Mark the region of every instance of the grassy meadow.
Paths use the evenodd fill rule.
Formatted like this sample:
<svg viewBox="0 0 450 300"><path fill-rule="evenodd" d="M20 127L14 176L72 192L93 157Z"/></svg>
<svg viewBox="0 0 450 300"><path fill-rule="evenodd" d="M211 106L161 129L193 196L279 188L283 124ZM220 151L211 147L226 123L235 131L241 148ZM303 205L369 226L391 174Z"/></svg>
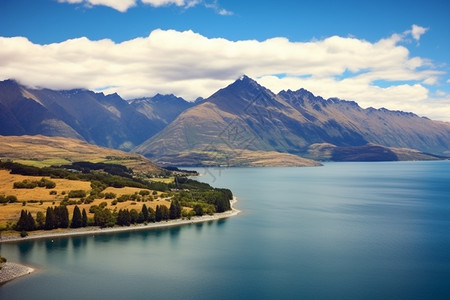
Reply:
<svg viewBox="0 0 450 300"><path fill-rule="evenodd" d="M25 209L30 212L35 218L38 211L46 212L47 207L58 206L61 202L71 190L84 190L88 195L92 184L88 181L84 181L63 179L45 178L55 182L56 186L52 189L48 189L44 187L38 187L31 189L17 189L13 187L14 182L20 182L26 180L37 181L44 177L34 176L27 176L12 174L7 170L0 170L0 195L12 195L17 197L18 202L0 204L0 228L5 228L8 224L13 224L19 219L21 210ZM108 187L102 193L114 193L117 198L123 195L129 195L138 194L143 190L149 191L150 195L141 197L140 201L128 201L122 202L112 205L113 199L95 199L92 203L86 204L82 203L76 204L82 211L83 207L88 213L88 217L93 217L93 213L89 213L89 208L93 205L99 205L103 202L107 202L107 207L118 210L123 209L135 209L141 211L144 202L148 208L156 209L156 205L163 205L170 206L170 194L141 188L127 187L120 188ZM69 218L71 219L75 204L67 205L69 212ZM70 200L79 201L79 197ZM166 182L171 179L165 179Z"/></svg>

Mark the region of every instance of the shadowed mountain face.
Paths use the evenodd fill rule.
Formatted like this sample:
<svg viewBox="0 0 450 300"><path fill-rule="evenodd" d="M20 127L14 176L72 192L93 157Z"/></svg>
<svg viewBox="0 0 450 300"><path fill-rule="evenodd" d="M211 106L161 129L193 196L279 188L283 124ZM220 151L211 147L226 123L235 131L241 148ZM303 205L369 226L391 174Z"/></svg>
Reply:
<svg viewBox="0 0 450 300"><path fill-rule="evenodd" d="M307 156L316 159L321 156L314 156L315 151L310 151L310 146L326 143L334 146L328 159L343 160L363 160L367 158L373 160L400 160L388 147L418 149L409 154L424 152L448 156L450 148L450 124L419 117L413 114L383 109L363 109L354 102L317 97L303 89L296 91L283 91L276 95L250 78L244 76L231 85L218 91L200 104L184 112L163 130L133 150L164 164L199 164L223 164L244 151L273 151ZM358 155L359 151L367 155Z"/></svg>
<svg viewBox="0 0 450 300"><path fill-rule="evenodd" d="M158 94L153 97L149 98L134 99L130 101L131 106L137 111L142 114L146 116L148 119L158 121L159 123L159 127L158 131L162 129L175 119L179 115L184 111L196 105L191 102L186 101L182 98L174 96L173 94L169 95L164 95Z"/></svg>
<svg viewBox="0 0 450 300"><path fill-rule="evenodd" d="M58 136L82 139L92 144L125 150L129 150L141 143L162 129L187 107L193 105L178 97L176 102L170 101L165 105L165 96L159 95L154 102L152 98L136 101L143 105L131 104L124 100L118 94L106 95L86 90L77 89L66 91L58 91L47 89L32 89L19 85L16 81L9 80L0 82L0 135L21 135L26 134L33 135L40 134L48 136ZM146 109L141 109L145 102ZM151 110L152 114L146 113Z"/></svg>

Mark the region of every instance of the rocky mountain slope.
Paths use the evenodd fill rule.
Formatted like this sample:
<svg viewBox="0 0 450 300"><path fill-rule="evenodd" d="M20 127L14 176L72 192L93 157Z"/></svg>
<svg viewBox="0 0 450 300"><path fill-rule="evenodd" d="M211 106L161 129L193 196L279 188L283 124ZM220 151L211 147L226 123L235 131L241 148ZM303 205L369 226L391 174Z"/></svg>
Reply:
<svg viewBox="0 0 450 300"><path fill-rule="evenodd" d="M372 157L368 160L380 160L421 159L436 159L436 155L450 155L450 123L433 121L413 114L383 109L363 109L354 102L335 99L326 100L302 89L295 91L283 91L276 95L250 78L244 76L231 85L217 92L200 104L184 112L163 130L133 150L153 159L157 162L167 164L183 162L190 165L214 164L224 164L239 153L246 151L272 151L304 156L315 159L324 158L323 153L311 151L312 145L327 143L333 147L328 158L338 160L361 160ZM390 148L411 148L407 155L398 155ZM345 147L351 147L352 156L342 156ZM367 154L354 156L359 152Z"/></svg>
<svg viewBox="0 0 450 300"><path fill-rule="evenodd" d="M108 95L80 89L64 91L58 91L47 89L30 89L12 80L0 81L0 135L21 135L25 134L32 135L40 134L48 136L60 136L81 139L93 144L118 149L129 150L141 143L162 129L186 108L193 105L178 97L175 102L170 100L165 103L166 97L159 95L154 101L152 97L129 103L116 94Z"/></svg>

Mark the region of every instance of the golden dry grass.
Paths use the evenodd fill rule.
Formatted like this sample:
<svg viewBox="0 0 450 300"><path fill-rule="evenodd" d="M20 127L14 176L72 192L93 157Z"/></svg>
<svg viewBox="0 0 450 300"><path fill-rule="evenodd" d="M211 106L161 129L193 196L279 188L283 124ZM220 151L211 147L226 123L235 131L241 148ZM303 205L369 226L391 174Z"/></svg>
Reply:
<svg viewBox="0 0 450 300"><path fill-rule="evenodd" d="M48 177L26 176L13 174L9 174L9 170L0 170L0 194L7 195L13 195L17 197L19 201L28 201L32 200L53 202L51 201L59 201L65 197L61 194L64 192L68 192L71 190L90 190L90 182L62 179L52 179ZM53 189L39 188L39 187L32 189L14 189L13 186L14 182L26 180L38 181L42 178L46 178L56 183L56 187ZM50 195L50 191L57 191L57 195Z"/></svg>
<svg viewBox="0 0 450 300"><path fill-rule="evenodd" d="M57 184L54 189L39 188L29 189L13 189L13 182L27 180L40 180L41 177L11 174L6 170L0 170L0 195L13 195L17 197L19 202L16 203L0 204L0 227L4 227L8 222L15 223L19 219L21 210L24 209L32 213L33 217L36 217L37 212L41 211L45 213L48 207L57 206L64 197L63 192L66 194L71 190L80 190L91 191L90 182L62 179L52 179L43 177L51 180ZM103 202L107 202L107 207L113 210L128 209L135 209L139 212L142 208L144 202L148 208L156 209L156 205L164 205L170 208L170 202L168 198L160 198L161 192L157 192L155 201L137 202L129 201L118 203L115 206L111 205L113 199L96 199L93 203L87 204L79 204L78 206L82 211L83 207L87 213L92 205L98 205ZM118 188L108 187L104 192L110 192L115 193L118 197L125 194L133 194L138 193L144 189L130 187ZM68 205L69 217L71 218L75 205ZM56 191L57 195L49 195L52 190ZM39 201L36 203L29 203L33 200ZM93 214L88 213L88 217L93 217ZM28 202L23 206L23 201ZM151 194L154 191L149 190ZM40 201L43 201L42 205Z"/></svg>
<svg viewBox="0 0 450 300"><path fill-rule="evenodd" d="M4 226L8 222L16 222L20 215L20 210L25 209L31 212L34 217L39 210L45 212L48 206L57 205L64 197L63 192L67 193L71 190L90 190L90 182L61 179L51 179L48 177L44 177L51 180L56 183L56 187L53 189L39 188L39 187L32 189L14 189L13 186L14 182L29 180L36 181L43 177L16 175L17 174L9 174L9 170L0 170L0 195L12 195L16 196L19 202L17 203L9 203L5 205L0 205L0 226ZM50 195L50 191L57 191L57 195ZM23 206L22 201L27 201L27 205ZM31 203L28 201L39 201L36 203ZM41 200L43 203L39 204Z"/></svg>

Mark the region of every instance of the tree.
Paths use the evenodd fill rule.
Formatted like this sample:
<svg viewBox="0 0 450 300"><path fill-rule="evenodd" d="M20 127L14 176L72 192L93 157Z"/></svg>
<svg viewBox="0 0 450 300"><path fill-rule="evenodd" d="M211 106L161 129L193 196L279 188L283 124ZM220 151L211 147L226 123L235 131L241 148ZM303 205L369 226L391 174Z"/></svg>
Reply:
<svg viewBox="0 0 450 300"><path fill-rule="evenodd" d="M114 199L116 198L116 194L111 192L106 193L104 195L106 200L107 199Z"/></svg>
<svg viewBox="0 0 450 300"><path fill-rule="evenodd" d="M222 197L221 197L216 200L216 211L220 213L220 212L224 212L231 209L230 205L230 201Z"/></svg>
<svg viewBox="0 0 450 300"><path fill-rule="evenodd" d="M143 222L147 222L149 219L149 213L146 205L144 204L143 204L141 212L142 212L143 218Z"/></svg>
<svg viewBox="0 0 450 300"><path fill-rule="evenodd" d="M139 216L139 214L136 209L131 209L130 212L130 220L131 224L133 224L137 223Z"/></svg>
<svg viewBox="0 0 450 300"><path fill-rule="evenodd" d="M170 216L170 212L168 207L167 209L167 206L163 205L160 206L161 216L162 220L168 220Z"/></svg>
<svg viewBox="0 0 450 300"><path fill-rule="evenodd" d="M138 216L137 223L140 224L145 222L143 213L141 212L143 211L139 212Z"/></svg>
<svg viewBox="0 0 450 300"><path fill-rule="evenodd" d="M69 227L69 215L68 210L66 206L60 206L54 208L55 214L57 221L57 228L65 228Z"/></svg>
<svg viewBox="0 0 450 300"><path fill-rule="evenodd" d="M109 209L105 208L103 209L99 209L95 211L94 215L94 219L95 225L102 227L102 228L107 227L112 227L116 224L116 220L114 216Z"/></svg>
<svg viewBox="0 0 450 300"><path fill-rule="evenodd" d="M83 207L82 216L82 227L86 227L88 224L87 214L85 209Z"/></svg>
<svg viewBox="0 0 450 300"><path fill-rule="evenodd" d="M128 209L120 209L118 213L117 222L118 225L121 226L129 226L131 223L130 213L129 213Z"/></svg>
<svg viewBox="0 0 450 300"><path fill-rule="evenodd" d="M179 202L180 201L174 200L171 203L169 211L169 218L172 219L177 219L181 217L181 206Z"/></svg>
<svg viewBox="0 0 450 300"><path fill-rule="evenodd" d="M70 192L69 190L68 197L71 198L82 198L87 196L86 191L82 190L71 190Z"/></svg>
<svg viewBox="0 0 450 300"><path fill-rule="evenodd" d="M68 210L66 206L61 206L60 209L61 216L61 220L60 227L63 228L68 228L69 226L69 214Z"/></svg>
<svg viewBox="0 0 450 300"><path fill-rule="evenodd" d="M17 197L14 195L10 195L6 196L6 201L10 203L14 203L18 201Z"/></svg>
<svg viewBox="0 0 450 300"><path fill-rule="evenodd" d="M153 224L156 220L155 219L155 210L151 209L153 208L148 208L148 217L147 221L149 222L153 222Z"/></svg>
<svg viewBox="0 0 450 300"><path fill-rule="evenodd" d="M202 216L204 214L203 209L203 208L200 204L196 204L193 209L196 215L198 216Z"/></svg>
<svg viewBox="0 0 450 300"><path fill-rule="evenodd" d="M158 204L156 207L155 217L155 221L158 222L160 222L162 219L162 215L161 208Z"/></svg>
<svg viewBox="0 0 450 300"><path fill-rule="evenodd" d="M44 229L45 223L45 216L43 212L42 211L38 211L36 217L37 229Z"/></svg>
<svg viewBox="0 0 450 300"><path fill-rule="evenodd" d="M19 231L24 231L27 225L26 226L27 219L26 221L27 215L27 214L26 210L21 210L20 218L19 219L16 225L16 230Z"/></svg>
<svg viewBox="0 0 450 300"><path fill-rule="evenodd" d="M73 228L78 228L82 227L82 217L81 212L78 206L75 206L74 208L72 220L70 227Z"/></svg>
<svg viewBox="0 0 450 300"><path fill-rule="evenodd" d="M27 215L27 220L26 218L27 222L26 220L27 230L30 231L35 230L36 228L35 220L34 219L31 214L31 212L28 212Z"/></svg>
<svg viewBox="0 0 450 300"><path fill-rule="evenodd" d="M61 218L60 212L58 207L53 207L52 210L53 208L54 218L54 228L59 228L60 226L60 216Z"/></svg>
<svg viewBox="0 0 450 300"><path fill-rule="evenodd" d="M35 221L31 214L31 212L27 212L26 210L21 210L21 214L19 219L16 225L16 230L19 231L30 231L35 230Z"/></svg>
<svg viewBox="0 0 450 300"><path fill-rule="evenodd" d="M43 227L47 230L52 230L52 229L56 228L56 220L54 211L52 207L48 207L46 213L45 226Z"/></svg>
<svg viewBox="0 0 450 300"><path fill-rule="evenodd" d="M146 196L150 195L150 191L146 190L142 190L138 193L142 196Z"/></svg>

